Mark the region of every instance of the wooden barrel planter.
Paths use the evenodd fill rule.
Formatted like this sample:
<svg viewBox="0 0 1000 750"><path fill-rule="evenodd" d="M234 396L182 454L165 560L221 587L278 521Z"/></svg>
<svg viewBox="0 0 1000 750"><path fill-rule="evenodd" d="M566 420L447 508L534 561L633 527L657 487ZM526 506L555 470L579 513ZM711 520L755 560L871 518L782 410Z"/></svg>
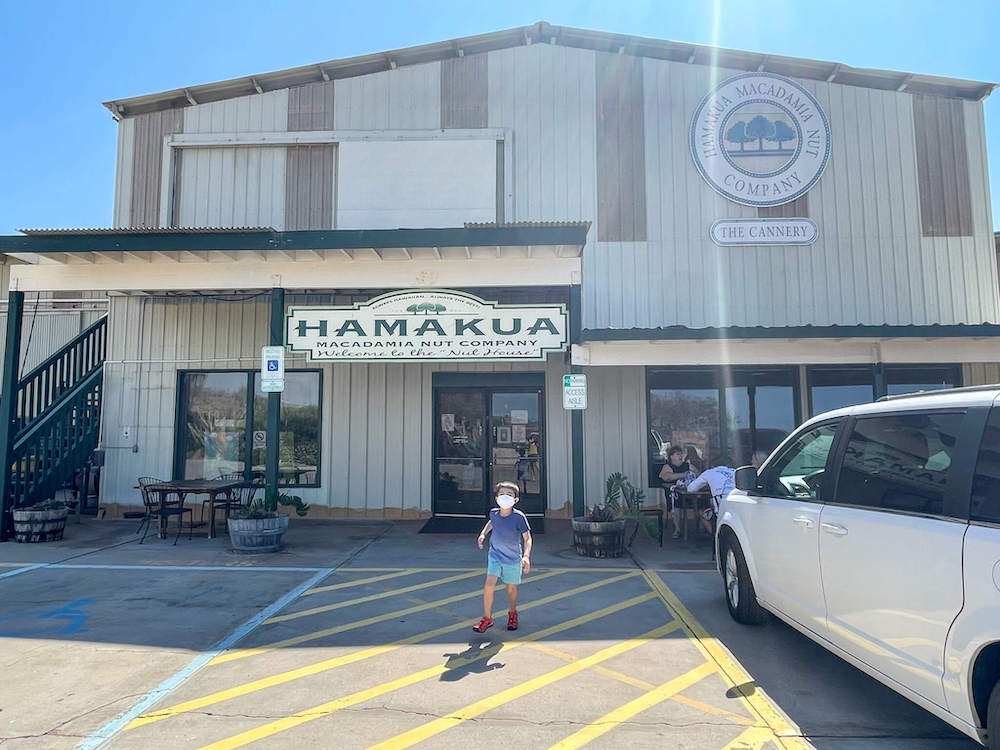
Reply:
<svg viewBox="0 0 1000 750"><path fill-rule="evenodd" d="M287 531L289 520L288 515L278 514L274 517L241 519L233 518L228 519L228 528L233 550L240 553L249 554L275 552L280 551L283 547L283 535Z"/></svg>
<svg viewBox="0 0 1000 750"><path fill-rule="evenodd" d="M69 511L68 507L39 510L34 510L30 508L12 510L15 540L22 543L36 543L62 540L66 521Z"/></svg>
<svg viewBox="0 0 1000 750"><path fill-rule="evenodd" d="M624 552L625 519L607 522L592 522L582 518L573 518L572 523L574 548L579 555L596 558L616 558L622 556Z"/></svg>

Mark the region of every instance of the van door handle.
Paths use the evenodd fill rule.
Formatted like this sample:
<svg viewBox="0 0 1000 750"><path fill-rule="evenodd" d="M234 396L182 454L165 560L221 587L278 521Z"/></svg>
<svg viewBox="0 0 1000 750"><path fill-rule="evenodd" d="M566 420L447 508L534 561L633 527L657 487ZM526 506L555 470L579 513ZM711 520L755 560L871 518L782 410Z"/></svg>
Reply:
<svg viewBox="0 0 1000 750"><path fill-rule="evenodd" d="M843 536L848 534L848 528L835 524L823 522L822 525L823 530L831 534L839 536Z"/></svg>
<svg viewBox="0 0 1000 750"><path fill-rule="evenodd" d="M804 527L808 529L813 528L815 524L812 519L802 516L792 518L793 522Z"/></svg>

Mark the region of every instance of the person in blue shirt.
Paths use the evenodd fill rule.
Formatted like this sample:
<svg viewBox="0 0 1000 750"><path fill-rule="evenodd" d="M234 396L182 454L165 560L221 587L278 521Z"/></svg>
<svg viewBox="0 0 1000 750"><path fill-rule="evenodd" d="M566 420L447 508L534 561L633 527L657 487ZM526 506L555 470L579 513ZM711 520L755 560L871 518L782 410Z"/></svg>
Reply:
<svg viewBox="0 0 1000 750"><path fill-rule="evenodd" d="M514 507L518 500L519 486L512 482L499 482L496 487L496 500L498 507L491 509L489 519L479 536L477 542L479 548L483 550L488 532L490 536L487 573L483 597L484 616L473 628L477 632L483 632L494 624L492 613L495 585L499 579L505 584L509 600L507 630L518 629L517 598L517 587L521 582L522 574L530 572L530 556L532 544L530 529L526 516Z"/></svg>

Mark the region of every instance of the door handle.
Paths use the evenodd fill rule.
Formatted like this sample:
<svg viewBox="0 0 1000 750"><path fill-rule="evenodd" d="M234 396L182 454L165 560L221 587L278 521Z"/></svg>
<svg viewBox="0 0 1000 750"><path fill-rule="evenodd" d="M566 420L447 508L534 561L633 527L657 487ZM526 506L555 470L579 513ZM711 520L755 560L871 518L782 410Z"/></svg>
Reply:
<svg viewBox="0 0 1000 750"><path fill-rule="evenodd" d="M792 518L793 522L804 527L808 529L813 528L815 524L813 520L807 517L800 516Z"/></svg>
<svg viewBox="0 0 1000 750"><path fill-rule="evenodd" d="M839 536L843 536L848 534L848 528L835 524L824 522L822 525L823 530L831 534Z"/></svg>

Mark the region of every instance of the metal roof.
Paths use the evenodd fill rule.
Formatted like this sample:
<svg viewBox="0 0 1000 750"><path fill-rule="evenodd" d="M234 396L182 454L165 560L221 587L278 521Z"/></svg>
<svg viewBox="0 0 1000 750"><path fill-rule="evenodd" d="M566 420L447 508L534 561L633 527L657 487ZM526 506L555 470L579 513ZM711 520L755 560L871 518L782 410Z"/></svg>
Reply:
<svg viewBox="0 0 1000 750"><path fill-rule="evenodd" d="M998 84L985 82L876 69L855 68L844 64L730 49L629 35L556 26L541 21L532 25L401 49L341 59L139 96L111 100L103 103L116 118L244 96L314 82L353 77L438 60L536 43L545 43L687 63L751 71L766 71L802 79L820 80L847 85L977 100L987 97Z"/></svg>
<svg viewBox="0 0 1000 750"><path fill-rule="evenodd" d="M975 324L949 324L817 325L779 326L774 327L758 326L733 326L694 328L682 326L671 326L655 328L607 329L584 329L581 333L581 340L586 342L649 341L737 339L855 338L877 338L894 337L917 338L934 338L960 336L983 337L1000 337L1000 324L992 323Z"/></svg>
<svg viewBox="0 0 1000 750"><path fill-rule="evenodd" d="M80 236L113 235L168 234L210 234L260 232L277 232L273 227L171 227L167 228L157 227L123 227L119 228L52 228L16 229L22 234L35 237L48 236Z"/></svg>

